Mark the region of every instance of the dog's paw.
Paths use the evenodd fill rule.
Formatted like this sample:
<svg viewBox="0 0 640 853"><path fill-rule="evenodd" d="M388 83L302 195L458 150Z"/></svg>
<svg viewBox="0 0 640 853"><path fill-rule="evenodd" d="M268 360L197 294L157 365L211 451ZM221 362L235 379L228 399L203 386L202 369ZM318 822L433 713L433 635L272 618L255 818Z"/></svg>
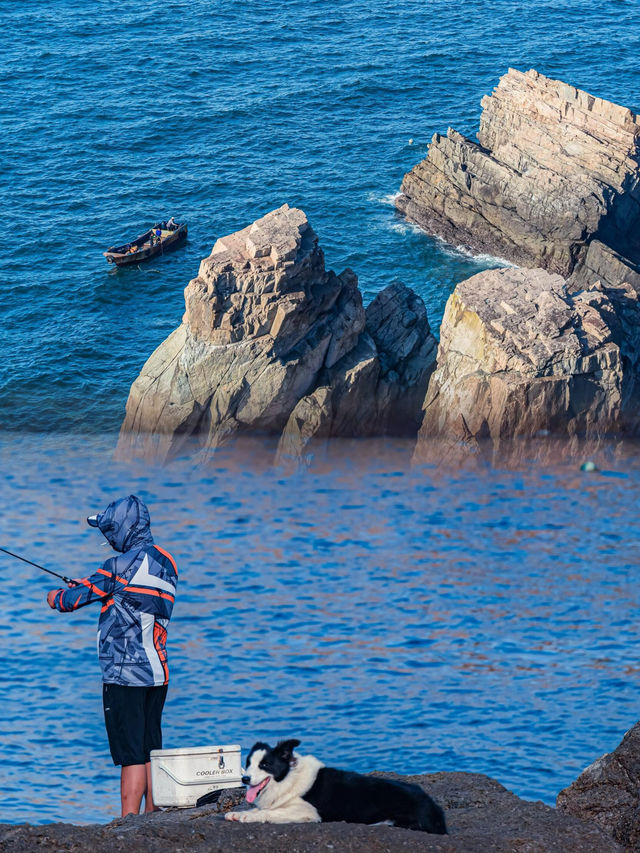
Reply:
<svg viewBox="0 0 640 853"><path fill-rule="evenodd" d="M252 819L250 811L242 811L238 812L229 812L225 814L225 820L237 822L250 822Z"/></svg>

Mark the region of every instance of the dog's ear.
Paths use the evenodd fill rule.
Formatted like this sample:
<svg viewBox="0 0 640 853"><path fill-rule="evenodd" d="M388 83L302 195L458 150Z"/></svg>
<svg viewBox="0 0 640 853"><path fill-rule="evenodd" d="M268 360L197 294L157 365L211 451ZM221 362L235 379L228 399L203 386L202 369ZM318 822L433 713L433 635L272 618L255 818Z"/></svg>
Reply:
<svg viewBox="0 0 640 853"><path fill-rule="evenodd" d="M247 756L246 763L247 768L255 751L260 750L265 750L265 752L269 752L271 748L267 743L261 742L256 742L252 747L249 752Z"/></svg>
<svg viewBox="0 0 640 853"><path fill-rule="evenodd" d="M296 747L300 745L301 741L296 739L288 739L290 740L281 741L276 745L276 750L282 757L286 761L290 763L293 759L293 752Z"/></svg>

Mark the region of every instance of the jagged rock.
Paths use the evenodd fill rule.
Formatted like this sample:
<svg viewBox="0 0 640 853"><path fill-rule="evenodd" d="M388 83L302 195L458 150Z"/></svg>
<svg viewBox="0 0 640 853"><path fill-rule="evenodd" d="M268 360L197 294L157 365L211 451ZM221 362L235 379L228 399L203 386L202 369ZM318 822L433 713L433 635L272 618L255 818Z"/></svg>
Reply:
<svg viewBox="0 0 640 853"><path fill-rule="evenodd" d="M636 292L640 293L640 267L618 253L598 240L593 240L589 245L587 252L584 258L576 268L568 281L569 287L573 292L589 287L597 281L610 286L616 286L626 282L632 285Z"/></svg>
<svg viewBox="0 0 640 853"><path fill-rule="evenodd" d="M379 355L380 369L377 391L377 433L399 436L412 436L416 434L422 419L422 405L430 377L434 370L437 350L437 342L430 329L423 301L409 288L399 283L394 283L379 293L366 309L366 329L375 343Z"/></svg>
<svg viewBox="0 0 640 853"><path fill-rule="evenodd" d="M635 290L626 283L617 288L606 288L599 284L572 296L562 278L544 271L509 268L484 271L457 285L446 306L435 372L429 384L416 454L418 461L427 453L430 440L443 438L466 443L489 437L495 445L503 439L547 433L595 438L607 431L637 430L639 414L637 404L637 364L640 353L640 308Z"/></svg>
<svg viewBox="0 0 640 853"><path fill-rule="evenodd" d="M348 269L339 276L325 269L323 253L303 211L284 205L241 231L218 240L185 291L186 309L182 324L153 352L130 391L118 447L121 458L133 452L168 457L179 453L188 442L206 451L241 433L280 434L292 415L289 450L302 449L311 435L374 435L401 430L416 433L428 377L434 366L435 344L421 299L401 285L393 285L377 297L366 316L355 274Z"/></svg>
<svg viewBox="0 0 640 853"><path fill-rule="evenodd" d="M312 441L334 437L358 437L383 435L415 436L422 420L422 406L429 379L434 369L437 344L430 330L424 303L412 290L396 282L379 293L366 310L366 332L361 335L358 346L326 373L324 385L301 399L289 418L279 445L278 454L281 459L301 456Z"/></svg>
<svg viewBox="0 0 640 853"><path fill-rule="evenodd" d="M568 276L585 254L588 242L595 237L633 261L640 261L640 119L628 109L592 96L560 81L548 79L534 70L523 73L509 68L490 97L485 95L478 136L479 144L450 129L446 137L435 133L427 157L405 176L396 207L424 229L448 241L504 257L521 265L537 267Z"/></svg>
<svg viewBox="0 0 640 853"><path fill-rule="evenodd" d="M284 205L242 230L217 241L210 256L202 261L198 275L185 289L186 310L182 325L153 353L131 388L119 444L120 455L133 450L169 456L178 452L186 440L196 436L201 447L212 448L233 435L246 431L279 434L298 400L315 386L317 375L352 349L364 327L365 316L355 274L348 270L339 276L325 270L323 253L303 211Z"/></svg>
<svg viewBox="0 0 640 853"><path fill-rule="evenodd" d="M377 434L376 417L376 391L380 370L377 351L370 337L364 333L355 349L344 357L333 369L325 374L324 383L310 394L302 397L292 412L285 426L278 446L277 457L282 462L301 457L312 442L333 437L360 437Z"/></svg>
<svg viewBox="0 0 640 853"><path fill-rule="evenodd" d="M636 723L613 752L603 755L587 768L570 786L559 793L557 799L557 809L595 823L630 852L640 850L640 811L638 807L640 792L640 723Z"/></svg>
<svg viewBox="0 0 640 853"><path fill-rule="evenodd" d="M328 849L338 853L527 853L622 853L622 847L595 825L537 802L522 800L494 780L480 774L462 773L438 773L403 778L394 774L377 774L421 784L444 807L449 835L436 835L385 825L370 826L340 822L289 824L266 824L226 822L215 807L206 806L194 809L175 809L115 820L106 825L76 826L58 823L41 826L0 824L0 851L25 853L49 853L90 850L94 853L156 853L161 850L182 850L191 853L210 853L223 850L227 853L243 853L257 848L264 853L325 853Z"/></svg>

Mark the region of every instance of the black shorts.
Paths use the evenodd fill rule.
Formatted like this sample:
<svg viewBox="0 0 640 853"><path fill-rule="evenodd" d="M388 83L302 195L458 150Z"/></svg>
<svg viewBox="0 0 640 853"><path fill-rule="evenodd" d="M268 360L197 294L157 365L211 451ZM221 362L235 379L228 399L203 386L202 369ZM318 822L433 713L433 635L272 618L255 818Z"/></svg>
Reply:
<svg viewBox="0 0 640 853"><path fill-rule="evenodd" d="M162 748L161 718L167 691L167 685L146 687L142 686L126 686L114 684L103 684L103 703L105 722L113 764L125 766L150 762L150 750Z"/></svg>

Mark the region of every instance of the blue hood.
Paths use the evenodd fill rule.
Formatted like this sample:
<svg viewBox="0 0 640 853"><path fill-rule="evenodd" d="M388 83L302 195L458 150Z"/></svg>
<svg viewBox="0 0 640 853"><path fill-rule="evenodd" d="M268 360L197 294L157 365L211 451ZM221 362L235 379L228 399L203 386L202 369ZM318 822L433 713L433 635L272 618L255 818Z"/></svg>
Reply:
<svg viewBox="0 0 640 853"><path fill-rule="evenodd" d="M134 495L111 502L102 513L87 519L90 525L99 529L113 548L120 552L125 552L133 548L153 543L153 539L150 529L150 517L149 512L144 502Z"/></svg>

